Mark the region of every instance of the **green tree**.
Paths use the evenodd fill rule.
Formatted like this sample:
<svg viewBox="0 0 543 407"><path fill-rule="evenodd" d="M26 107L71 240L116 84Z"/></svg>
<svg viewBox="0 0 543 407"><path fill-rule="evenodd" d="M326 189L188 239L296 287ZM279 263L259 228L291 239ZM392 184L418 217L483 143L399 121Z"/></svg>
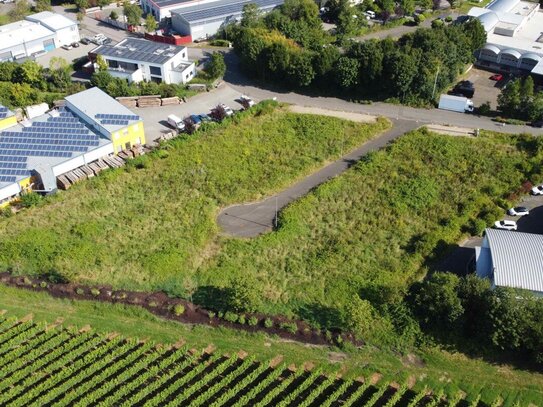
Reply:
<svg viewBox="0 0 543 407"><path fill-rule="evenodd" d="M106 90L108 86L113 80L114 79L110 73L106 71L99 71L94 73L91 77L91 81L90 81L92 86L96 86L103 90Z"/></svg>
<svg viewBox="0 0 543 407"><path fill-rule="evenodd" d="M101 55L97 55L96 59L96 63L98 66L98 70L101 71L107 71L109 67L107 62L106 61Z"/></svg>
<svg viewBox="0 0 543 407"><path fill-rule="evenodd" d="M53 57L50 61L49 66L49 70L50 78L52 82L57 88L64 89L70 85L71 81L71 67L66 60L60 57Z"/></svg>
<svg viewBox="0 0 543 407"><path fill-rule="evenodd" d="M28 84L34 87L43 88L44 78L43 72L43 68L39 64L34 61L28 60L18 66L15 70L13 74L13 79L15 82Z"/></svg>
<svg viewBox="0 0 543 407"><path fill-rule="evenodd" d="M197 291L198 287L198 283L196 279L190 276L188 276L183 279L183 289L189 300L190 301L192 302L194 293Z"/></svg>
<svg viewBox="0 0 543 407"><path fill-rule="evenodd" d="M403 15L409 16L413 14L415 10L415 1L413 0L400 0L398 4L399 5L399 9Z"/></svg>
<svg viewBox="0 0 543 407"><path fill-rule="evenodd" d="M18 107L23 107L31 105L40 102L37 91L30 86L29 84L25 83L14 83L10 88L10 93L9 98L12 105Z"/></svg>
<svg viewBox="0 0 543 407"><path fill-rule="evenodd" d="M16 69L19 65L15 62L12 62L8 61L6 62L0 62L0 81L5 81L9 82L13 81L13 76Z"/></svg>
<svg viewBox="0 0 543 407"><path fill-rule="evenodd" d="M110 0L96 0L96 4L100 7L101 10L104 7L109 5L110 4Z"/></svg>
<svg viewBox="0 0 543 407"><path fill-rule="evenodd" d="M520 94L521 98L520 109L521 113L520 113L523 118L527 118L533 102L534 96L534 82L532 76L528 76L521 81L520 88Z"/></svg>
<svg viewBox="0 0 543 407"><path fill-rule="evenodd" d="M315 2L311 0L286 0L281 7L282 14L288 17L292 21L303 23L309 28L321 28L322 23L319 16L319 9Z"/></svg>
<svg viewBox="0 0 543 407"><path fill-rule="evenodd" d="M256 312L262 304L262 292L258 289L259 285L258 282L251 278L247 277L245 278L238 278L233 281L230 287L227 291L226 302L228 309L238 312Z"/></svg>
<svg viewBox="0 0 543 407"><path fill-rule="evenodd" d="M394 0L379 0L378 4L381 10L381 14L383 19L383 22L386 23L390 18L393 15L395 7L395 3Z"/></svg>
<svg viewBox="0 0 543 407"><path fill-rule="evenodd" d="M145 26L146 30L148 33L155 32L158 27L158 24L153 15L149 13L146 17L145 20Z"/></svg>
<svg viewBox="0 0 543 407"><path fill-rule="evenodd" d="M260 13L259 7L254 3L248 3L243 6L241 22L240 23L241 27L255 27L259 25L259 21Z"/></svg>
<svg viewBox="0 0 543 407"><path fill-rule="evenodd" d="M340 56L340 53L337 47L329 44L329 45L324 46L321 52L317 54L314 60L314 69L319 77L323 77L333 72L333 69L336 63Z"/></svg>
<svg viewBox="0 0 543 407"><path fill-rule="evenodd" d="M543 120L543 92L538 92L534 97L526 113L529 120L534 121Z"/></svg>
<svg viewBox="0 0 543 407"><path fill-rule="evenodd" d="M25 18L31 12L30 5L27 0L16 0L14 8L10 10L8 14L11 20L15 21L17 20L21 20Z"/></svg>
<svg viewBox="0 0 543 407"><path fill-rule="evenodd" d="M35 7L34 5L34 10L35 12L50 11L52 10L51 1L52 0L36 0Z"/></svg>
<svg viewBox="0 0 543 407"><path fill-rule="evenodd" d="M313 80L315 76L315 72L313 69L312 61L312 57L310 53L302 51L303 52L295 52L291 54L290 61L287 71L289 80L289 82L295 86L300 87L309 86Z"/></svg>
<svg viewBox="0 0 543 407"><path fill-rule="evenodd" d="M383 63L384 53L381 45L383 44L377 40L371 40L353 44L349 50L348 55L358 60L360 67L359 71L361 76L360 78L360 82L366 85L371 85L382 75L383 69Z"/></svg>
<svg viewBox="0 0 543 407"><path fill-rule="evenodd" d="M439 331L450 332L459 323L464 311L462 304L457 292L459 284L459 279L455 274L438 272L433 274L422 283L419 286L413 301L415 313L419 318L423 325L435 331Z"/></svg>
<svg viewBox="0 0 543 407"><path fill-rule="evenodd" d="M140 25L141 21L142 13L142 9L138 6L135 4L131 4L127 2L125 2L123 6L123 12L126 17L128 25L135 26L136 26Z"/></svg>
<svg viewBox="0 0 543 407"><path fill-rule="evenodd" d="M487 34L479 19L475 18L471 18L470 20L460 26L460 29L465 33L466 37L470 43L470 49L472 52L481 48L486 44L487 38Z"/></svg>
<svg viewBox="0 0 543 407"><path fill-rule="evenodd" d="M337 19L336 32L339 38L342 39L351 36L356 33L359 27L359 20L356 14L353 6L351 6L349 1L343 0L341 4Z"/></svg>
<svg viewBox="0 0 543 407"><path fill-rule="evenodd" d="M389 85L392 92L405 99L405 96L410 94L411 85L418 71L418 58L405 52L398 52L391 55L387 62L388 64L387 68L390 76L389 79Z"/></svg>
<svg viewBox="0 0 543 407"><path fill-rule="evenodd" d="M359 70L360 63L355 59L348 57L340 57L337 62L336 67L336 79L340 87L344 89L348 89L353 87L358 84Z"/></svg>
<svg viewBox="0 0 543 407"><path fill-rule="evenodd" d="M510 82L507 87L503 88L501 93L498 97L498 110L502 112L505 115L511 117L518 117L520 112L521 106L521 92L520 94L521 87L520 82L517 78L516 80Z"/></svg>
<svg viewBox="0 0 543 407"><path fill-rule="evenodd" d="M114 10L112 10L109 16L110 19L116 21L117 21L119 17L118 13Z"/></svg>
<svg viewBox="0 0 543 407"><path fill-rule="evenodd" d="M211 78L216 79L224 76L226 69L226 65L224 59L224 55L220 52L214 52L211 56L211 58L205 69L208 74Z"/></svg>
<svg viewBox="0 0 543 407"><path fill-rule="evenodd" d="M75 3L79 10L83 10L88 8L89 6L89 1L87 0L75 0Z"/></svg>
<svg viewBox="0 0 543 407"><path fill-rule="evenodd" d="M80 25L81 28L82 26L82 21L84 20L85 16L86 15L82 12L77 12L76 17L76 18Z"/></svg>
<svg viewBox="0 0 543 407"><path fill-rule="evenodd" d="M528 315L525 307L526 303L515 290L507 288L499 287L495 289L489 309L488 317L492 327L492 331L490 337L493 345L501 349L514 350L518 350L521 346L524 339ZM521 293L522 297L528 293Z"/></svg>

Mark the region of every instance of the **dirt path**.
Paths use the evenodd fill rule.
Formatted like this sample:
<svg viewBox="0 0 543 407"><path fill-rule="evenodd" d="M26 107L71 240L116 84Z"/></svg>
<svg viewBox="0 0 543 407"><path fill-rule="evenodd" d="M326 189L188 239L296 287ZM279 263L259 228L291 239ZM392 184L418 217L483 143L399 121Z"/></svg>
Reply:
<svg viewBox="0 0 543 407"><path fill-rule="evenodd" d="M289 106L289 110L295 113L306 114L311 114L327 116L335 117L352 121L357 122L367 123L371 123L375 122L377 118L373 116L361 113L350 112L333 110L323 109L316 107L311 107L296 105Z"/></svg>

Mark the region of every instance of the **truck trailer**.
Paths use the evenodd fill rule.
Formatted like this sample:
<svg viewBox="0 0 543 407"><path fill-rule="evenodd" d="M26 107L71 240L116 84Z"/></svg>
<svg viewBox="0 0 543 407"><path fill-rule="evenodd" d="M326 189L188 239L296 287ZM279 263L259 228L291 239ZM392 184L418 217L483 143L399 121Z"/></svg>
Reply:
<svg viewBox="0 0 543 407"><path fill-rule="evenodd" d="M474 108L473 102L469 99L465 97L459 96L445 95L441 95L439 102L438 108L440 109L447 110L464 113L473 112Z"/></svg>

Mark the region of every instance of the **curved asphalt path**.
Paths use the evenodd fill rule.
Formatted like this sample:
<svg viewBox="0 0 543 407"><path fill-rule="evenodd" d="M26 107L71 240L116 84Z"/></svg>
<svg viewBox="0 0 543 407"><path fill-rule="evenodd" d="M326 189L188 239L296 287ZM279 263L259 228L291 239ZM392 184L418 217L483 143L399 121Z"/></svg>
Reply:
<svg viewBox="0 0 543 407"><path fill-rule="evenodd" d="M407 132L419 127L418 122L392 119L393 127L379 136L363 144L341 158L279 193L259 202L231 206L222 210L217 219L219 225L226 234L238 237L254 237L273 229L277 213L287 205L305 195L316 187L345 171L369 152L382 148L390 142Z"/></svg>

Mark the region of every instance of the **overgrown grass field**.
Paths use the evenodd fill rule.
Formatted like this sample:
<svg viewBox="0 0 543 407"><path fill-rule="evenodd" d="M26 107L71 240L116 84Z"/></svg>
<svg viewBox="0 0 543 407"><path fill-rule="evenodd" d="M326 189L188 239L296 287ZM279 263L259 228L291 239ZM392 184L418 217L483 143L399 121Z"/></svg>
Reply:
<svg viewBox="0 0 543 407"><path fill-rule="evenodd" d="M170 142L155 154L135 160L129 168L109 171L48 199L40 206L0 222L0 267L17 273L42 274L53 273L63 275L66 279L143 290L165 290L182 295L181 283L183 276L194 274L204 257L213 254L205 250L219 233L215 220L219 208L232 203L255 200L283 188L331 160L339 157L344 142L345 150L355 147L386 129L390 125L384 119L371 124L359 124L334 118L290 113L270 102L233 118L230 123ZM229 280L224 274L224 284Z"/></svg>

